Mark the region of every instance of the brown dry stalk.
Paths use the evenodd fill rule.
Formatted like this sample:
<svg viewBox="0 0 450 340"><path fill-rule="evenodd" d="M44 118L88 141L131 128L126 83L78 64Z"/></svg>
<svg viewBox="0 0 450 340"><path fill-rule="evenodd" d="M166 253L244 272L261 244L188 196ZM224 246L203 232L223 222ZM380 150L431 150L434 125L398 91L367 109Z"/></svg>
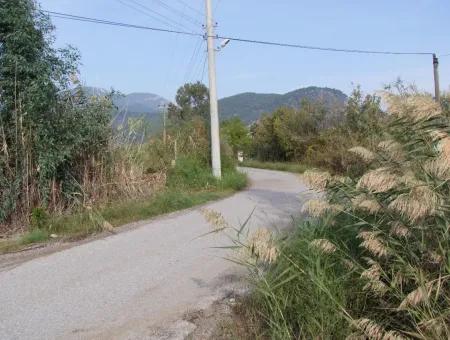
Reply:
<svg viewBox="0 0 450 340"><path fill-rule="evenodd" d="M354 208L363 210L368 212L372 214L375 214L381 210L381 205L374 199L363 194L356 197L352 200L352 204Z"/></svg>
<svg viewBox="0 0 450 340"><path fill-rule="evenodd" d="M391 223L391 227L390 234L393 235L400 237L404 237L405 238L409 236L410 235L410 231L408 227L407 227L402 223L398 221L396 221Z"/></svg>
<svg viewBox="0 0 450 340"><path fill-rule="evenodd" d="M385 98L388 104L388 111L393 114L399 117L408 118L417 121L441 115L442 111L441 107L431 96L427 95L422 95L418 94L411 96L397 96L389 93L385 93Z"/></svg>
<svg viewBox="0 0 450 340"><path fill-rule="evenodd" d="M359 146L349 149L349 152L356 154L357 156L367 163L371 163L375 158L375 154L371 151L363 147Z"/></svg>
<svg viewBox="0 0 450 340"><path fill-rule="evenodd" d="M385 153L390 159L391 160L396 162L400 162L404 161L405 157L402 146L397 142L393 140L385 140L387 141L383 141L378 144L378 149L379 149Z"/></svg>
<svg viewBox="0 0 450 340"><path fill-rule="evenodd" d="M357 189L366 189L371 192L376 193L381 193L386 192L394 188L398 183L397 176L391 172L388 168L380 168L378 169L369 171L361 177L357 185Z"/></svg>
<svg viewBox="0 0 450 340"><path fill-rule="evenodd" d="M228 228L229 226L228 222L225 219L221 213L211 209L209 209L203 208L205 209L201 209L201 212L204 217L208 223L212 226L215 231L219 231Z"/></svg>
<svg viewBox="0 0 450 340"><path fill-rule="evenodd" d="M424 168L426 172L435 177L438 179L445 181L450 179L450 160L449 158L440 156L425 163Z"/></svg>
<svg viewBox="0 0 450 340"><path fill-rule="evenodd" d="M312 189L320 191L324 190L332 178L332 176L327 172L318 171L314 170L309 170L304 173L302 177Z"/></svg>
<svg viewBox="0 0 450 340"><path fill-rule="evenodd" d="M326 254L330 254L334 253L337 249L337 248L333 243L326 239L316 239L310 242L310 246L311 246L317 249Z"/></svg>
<svg viewBox="0 0 450 340"><path fill-rule="evenodd" d="M395 331L387 331L381 326L374 321L367 318L361 318L353 322L354 326L362 332L368 339L373 340L404 340L407 339L399 333Z"/></svg>
<svg viewBox="0 0 450 340"><path fill-rule="evenodd" d="M310 216L315 217L320 217L328 213L335 213L341 211L342 211L342 207L338 205L332 205L323 200L309 200L304 206L302 210L305 212L307 212Z"/></svg>
<svg viewBox="0 0 450 340"><path fill-rule="evenodd" d="M358 233L358 238L362 239L364 241L359 246L365 248L369 251L374 255L378 257L383 257L387 256L388 252L388 250L384 243L379 237L379 233L375 232L365 231Z"/></svg>
<svg viewBox="0 0 450 340"><path fill-rule="evenodd" d="M412 189L409 193L401 194L389 204L388 208L400 214L412 222L416 222L422 219L435 214L441 204L441 201L437 194L430 188L426 186L420 186Z"/></svg>
<svg viewBox="0 0 450 340"><path fill-rule="evenodd" d="M252 255L265 262L269 263L273 263L277 259L278 255L278 250L275 244L272 233L269 229L262 228L256 230L249 236L248 241L248 246Z"/></svg>

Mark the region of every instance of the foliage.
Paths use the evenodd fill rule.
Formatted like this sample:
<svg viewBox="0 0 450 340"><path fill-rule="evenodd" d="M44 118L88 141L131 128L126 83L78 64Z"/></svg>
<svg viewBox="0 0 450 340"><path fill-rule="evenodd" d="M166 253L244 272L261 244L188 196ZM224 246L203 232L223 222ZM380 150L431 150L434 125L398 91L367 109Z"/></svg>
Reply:
<svg viewBox="0 0 450 340"><path fill-rule="evenodd" d="M378 136L382 134L383 126L381 119L384 115L380 108L381 98L378 96L368 94L364 96L359 86L353 90L352 94L349 98L345 111L345 127L352 133L357 135L359 139L374 136Z"/></svg>
<svg viewBox="0 0 450 340"><path fill-rule="evenodd" d="M239 150L247 154L251 143L251 139L249 133L249 131L240 118L236 117L221 122L221 136L224 141L228 143L232 150L234 156L237 156Z"/></svg>
<svg viewBox="0 0 450 340"><path fill-rule="evenodd" d="M48 226L49 220L49 215L46 210L37 207L32 210L31 219L30 223L33 230L34 229L38 229L43 230Z"/></svg>
<svg viewBox="0 0 450 340"><path fill-rule="evenodd" d="M204 84L199 82L195 83L188 83L179 88L176 95L176 105L172 104L169 104L168 111L168 118L174 122L186 122L195 117L200 117L206 120L209 118L209 92L207 88Z"/></svg>
<svg viewBox="0 0 450 340"><path fill-rule="evenodd" d="M287 108L280 108L271 114L263 117L251 128L252 134L252 155L256 160L265 161L300 162L311 166L328 168L334 173L343 173L350 170L357 172L361 170L355 164L355 159L347 154L346 150L358 144L366 146L375 144L381 137L385 120L385 116L380 107L380 97L369 95L364 97L360 89L356 87L341 114L333 115L329 108L321 105L303 102L299 109Z"/></svg>
<svg viewBox="0 0 450 340"><path fill-rule="evenodd" d="M305 210L319 221L311 226L306 224L286 243L282 243L277 262L263 279L259 281L257 299L272 338L346 338L389 339L448 339L450 335L450 255L449 215L450 143L450 120L443 113L440 106L428 95L403 93L396 95L387 93L390 117L384 140L371 150L360 146L349 151L358 156L365 169L362 174L335 177L326 172L308 171L304 176L313 188L326 191L326 201L310 201Z"/></svg>
<svg viewBox="0 0 450 340"><path fill-rule="evenodd" d="M296 173L302 173L308 169L308 166L302 163L284 162L263 162L255 160L245 160L241 165L245 167L257 168L264 169L280 171L286 171Z"/></svg>
<svg viewBox="0 0 450 340"><path fill-rule="evenodd" d="M198 155L192 155L179 158L174 168L169 170L168 177L168 183L169 188L176 188L205 189L210 190L219 188L223 190L230 189L239 190L246 186L246 177L244 174L240 173L233 167L222 167L222 179L220 180L216 179L213 175L210 167L206 159Z"/></svg>
<svg viewBox="0 0 450 340"><path fill-rule="evenodd" d="M324 108L320 105L303 102L300 109L296 109L288 107L282 107L276 110L270 115L263 116L251 129L253 138L253 152L256 158L260 160L281 161L293 160L294 161L302 159L310 142L318 133L320 124L322 123L325 115Z"/></svg>
<svg viewBox="0 0 450 340"><path fill-rule="evenodd" d="M77 71L78 55L74 49L55 50L52 46L53 38L51 34L53 29L48 17L40 11L34 0L21 0L13 2L3 1L0 8L0 135L2 147L0 153L0 186L1 192L0 223L16 217L26 216L34 206L55 207L67 206L74 197L75 187L79 187L86 164L103 151L107 145L110 132L108 128L112 106L108 99L86 98L79 89L73 93L69 90L70 78Z"/></svg>

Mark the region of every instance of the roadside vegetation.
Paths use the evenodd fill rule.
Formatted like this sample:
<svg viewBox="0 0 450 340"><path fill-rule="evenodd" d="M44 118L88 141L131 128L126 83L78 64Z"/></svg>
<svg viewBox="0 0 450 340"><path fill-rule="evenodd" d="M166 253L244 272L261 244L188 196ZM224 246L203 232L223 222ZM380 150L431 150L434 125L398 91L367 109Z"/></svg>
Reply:
<svg viewBox="0 0 450 340"><path fill-rule="evenodd" d="M364 95L359 87L355 89L344 107L328 108L320 103L310 103L304 100L298 108L282 107L271 113L265 115L249 128L251 139L244 151L247 157L244 165L277 170L300 172L312 167L327 169L334 174L359 171L358 159L353 154L348 154L347 150L357 145L369 147L375 145L380 138L382 131L382 127L386 118L380 107L380 97L375 95Z"/></svg>
<svg viewBox="0 0 450 340"><path fill-rule="evenodd" d="M358 171L349 171L335 175L325 170L307 170L303 176L315 190L325 192L325 200L311 200L304 209L310 217L296 226L294 233L274 244L274 235L260 239L251 238L238 244L251 251L253 260L244 262L250 271L255 290L246 303L246 318L253 321L249 327L258 327L257 336L273 339L450 339L450 239L449 230L450 122L447 107L434 102L431 96L397 86L395 94L391 91L384 94L388 107L382 126L382 133L376 135L377 142L370 147L354 145L346 152L358 160Z"/></svg>
<svg viewBox="0 0 450 340"><path fill-rule="evenodd" d="M295 173L302 173L310 168L302 163L288 162L273 162L253 160L249 159L251 160L246 160L240 164L241 166L255 168L272 170L281 171L285 171Z"/></svg>
<svg viewBox="0 0 450 340"><path fill-rule="evenodd" d="M52 239L67 240L79 239L100 231L114 232L114 227L130 222L189 207L222 197L246 186L246 176L236 171L231 147L225 141L222 146L223 178L220 182L211 175L208 125L209 107L208 89L201 83L183 85L178 91L175 104L169 106L169 120L165 139L161 134L149 135L148 123L142 119L130 117L117 126L110 124L118 113L112 102L113 92L108 95L96 96L86 94L78 76L79 54L75 48L55 49L53 45L52 26L48 16L43 14L34 0L20 0L3 4L0 10L0 253L20 249L27 245Z"/></svg>

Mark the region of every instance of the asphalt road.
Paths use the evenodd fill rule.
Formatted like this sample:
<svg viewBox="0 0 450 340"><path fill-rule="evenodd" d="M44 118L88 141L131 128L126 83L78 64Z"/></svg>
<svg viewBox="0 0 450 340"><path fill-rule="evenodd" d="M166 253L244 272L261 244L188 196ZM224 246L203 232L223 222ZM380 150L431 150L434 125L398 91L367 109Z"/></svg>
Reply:
<svg viewBox="0 0 450 340"><path fill-rule="evenodd" d="M191 332L193 325L182 319L187 312L205 309L237 287L243 269L224 258L227 254L222 250L213 247L228 244L229 240L223 235L212 235L196 238L212 230L198 207L161 217L141 224L138 228L28 261L18 266L0 271L0 339L181 339ZM299 213L303 202L307 199L306 189L297 175L267 170L243 169L248 173L251 184L249 188L226 199L209 204L205 207L220 212L229 223L238 226L254 211L249 224L249 228L266 227L284 228Z"/></svg>

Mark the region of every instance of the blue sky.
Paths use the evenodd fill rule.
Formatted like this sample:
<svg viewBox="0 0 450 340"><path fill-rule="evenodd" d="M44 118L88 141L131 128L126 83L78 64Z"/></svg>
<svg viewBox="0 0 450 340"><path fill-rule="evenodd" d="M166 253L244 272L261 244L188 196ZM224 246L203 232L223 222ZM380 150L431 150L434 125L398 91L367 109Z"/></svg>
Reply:
<svg viewBox="0 0 450 340"><path fill-rule="evenodd" d="M450 0L379 0L375 1L347 0L213 0L218 24L217 32L222 35L330 47L381 50L435 52L439 54L450 54ZM430 56L390 56L347 54L255 45L233 42L217 55L218 88L219 96L223 97L242 92L271 92L282 93L309 85L335 87L349 93L357 83L367 92L375 91L399 77L427 91L433 90L432 61ZM70 44L78 48L82 56L81 78L86 85L117 89L125 93L136 92L153 92L172 100L178 87L187 81L194 81L202 77L206 48L201 38L176 35L53 19L58 46ZM203 13L205 0L40 0L43 9L155 27L168 27L167 21L181 23L191 30L200 31L201 16L183 4L183 2ZM450 56L440 58L441 88L450 91ZM165 16L164 23L139 12L120 2L130 4L139 9L137 2ZM195 18L189 21L181 18L180 12ZM166 10L165 3L177 11ZM203 79L207 83L207 69Z"/></svg>

